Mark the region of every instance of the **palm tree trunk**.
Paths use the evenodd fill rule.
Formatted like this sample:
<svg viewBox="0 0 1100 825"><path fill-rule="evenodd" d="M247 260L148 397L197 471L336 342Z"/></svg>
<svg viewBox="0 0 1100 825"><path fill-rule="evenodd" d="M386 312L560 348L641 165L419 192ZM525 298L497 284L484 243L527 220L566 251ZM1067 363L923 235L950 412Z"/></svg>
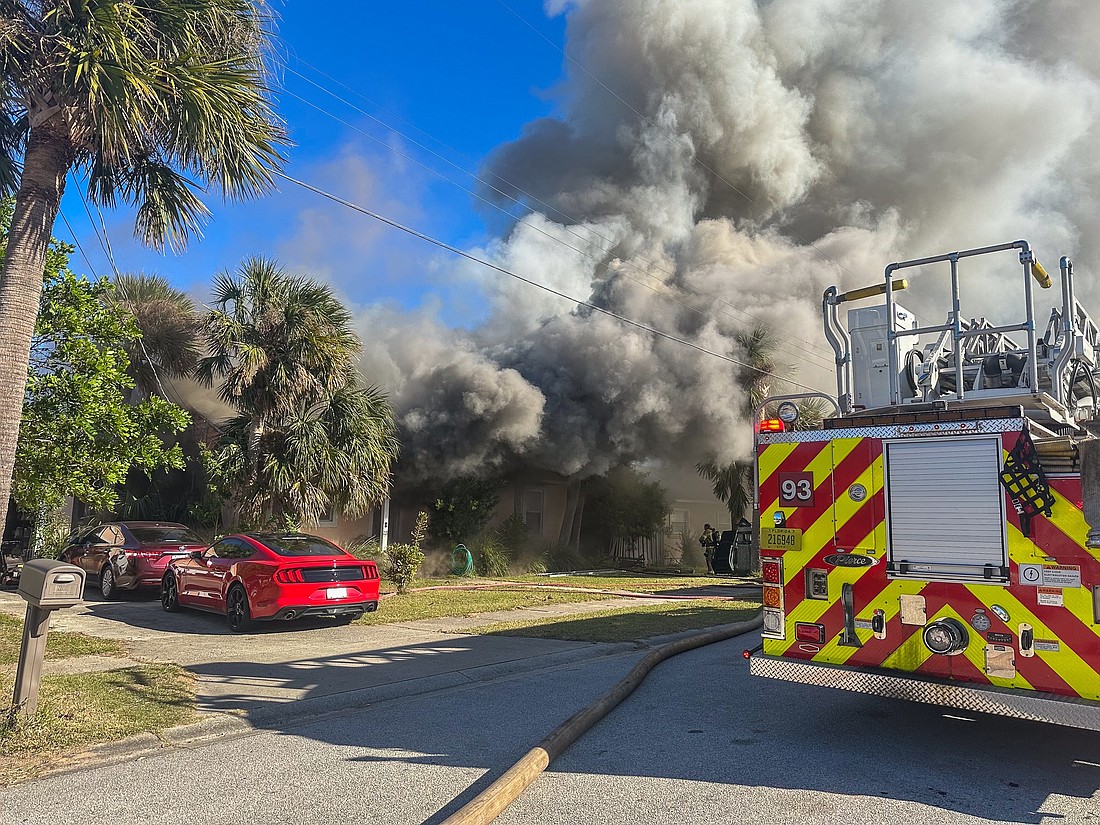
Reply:
<svg viewBox="0 0 1100 825"><path fill-rule="evenodd" d="M19 188L15 203L0 282L0 504L0 535L4 529L24 398L30 346L38 310L47 253L53 225L60 207L66 176L75 156L62 118L55 117L30 131Z"/></svg>

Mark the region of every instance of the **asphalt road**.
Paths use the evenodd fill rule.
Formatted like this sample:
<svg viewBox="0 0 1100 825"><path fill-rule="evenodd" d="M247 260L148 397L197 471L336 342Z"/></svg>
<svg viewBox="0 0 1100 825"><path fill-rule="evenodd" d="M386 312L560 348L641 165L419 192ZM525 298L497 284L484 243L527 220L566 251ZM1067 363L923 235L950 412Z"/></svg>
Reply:
<svg viewBox="0 0 1100 825"><path fill-rule="evenodd" d="M1091 733L749 678L741 653L742 639L683 654L658 667L635 694L569 750L497 821L505 825L536 823L797 823L801 825L851 823L1085 823L1100 825L1100 736ZM487 785L550 730L622 677L640 654L629 653L391 701L296 726L292 723L194 748L164 751L140 760L58 776L0 791L0 823L267 823L437 823Z"/></svg>

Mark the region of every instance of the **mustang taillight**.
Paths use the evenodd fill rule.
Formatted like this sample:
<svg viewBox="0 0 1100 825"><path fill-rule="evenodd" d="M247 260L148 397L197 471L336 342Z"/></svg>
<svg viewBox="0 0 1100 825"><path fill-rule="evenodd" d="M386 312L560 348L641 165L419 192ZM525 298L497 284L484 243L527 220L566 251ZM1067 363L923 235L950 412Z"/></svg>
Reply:
<svg viewBox="0 0 1100 825"><path fill-rule="evenodd" d="M295 568L283 568L276 571L273 578L277 582L282 584L299 583L304 583L305 580L301 569Z"/></svg>

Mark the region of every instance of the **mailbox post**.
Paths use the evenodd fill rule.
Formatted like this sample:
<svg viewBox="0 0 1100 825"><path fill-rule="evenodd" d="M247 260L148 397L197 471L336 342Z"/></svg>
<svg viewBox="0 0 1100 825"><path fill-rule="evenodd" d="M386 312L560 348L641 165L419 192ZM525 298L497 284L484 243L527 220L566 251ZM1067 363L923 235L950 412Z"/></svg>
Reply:
<svg viewBox="0 0 1100 825"><path fill-rule="evenodd" d="M31 720L36 713L42 666L51 611L56 609L74 606L82 602L85 574L81 568L55 560L36 559L24 564L18 592L23 599L28 602L22 643L18 661L13 702L13 709L17 719L24 721Z"/></svg>

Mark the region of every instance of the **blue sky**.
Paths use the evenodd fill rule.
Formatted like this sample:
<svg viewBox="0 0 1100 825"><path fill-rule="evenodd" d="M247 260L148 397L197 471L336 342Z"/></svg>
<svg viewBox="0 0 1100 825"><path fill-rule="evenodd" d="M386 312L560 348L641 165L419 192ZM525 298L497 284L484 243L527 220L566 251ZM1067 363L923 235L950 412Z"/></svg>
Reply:
<svg viewBox="0 0 1100 825"><path fill-rule="evenodd" d="M277 105L294 142L286 172L461 247L477 246L502 228L504 218L480 207L468 192L475 184L455 167L474 172L485 155L501 143L518 137L526 121L555 112L553 89L562 78L564 17L548 18L539 0L331 0L320 15L314 3L277 0L280 44L286 65ZM214 273L236 266L247 255L272 255L295 269L332 280L354 305L390 300L407 309L437 300L452 323L475 320L477 300L446 280L446 254L282 181L278 192L247 204L224 204L215 197L206 199L214 214L202 240L194 240L182 255L145 249L133 237L129 210L103 214L119 270L157 272L201 298ZM82 181L70 179L62 210L91 265L77 253L72 262L74 270L110 274L110 264L77 191ZM54 235L71 240L66 224L59 217ZM460 185L440 179L434 169Z"/></svg>

